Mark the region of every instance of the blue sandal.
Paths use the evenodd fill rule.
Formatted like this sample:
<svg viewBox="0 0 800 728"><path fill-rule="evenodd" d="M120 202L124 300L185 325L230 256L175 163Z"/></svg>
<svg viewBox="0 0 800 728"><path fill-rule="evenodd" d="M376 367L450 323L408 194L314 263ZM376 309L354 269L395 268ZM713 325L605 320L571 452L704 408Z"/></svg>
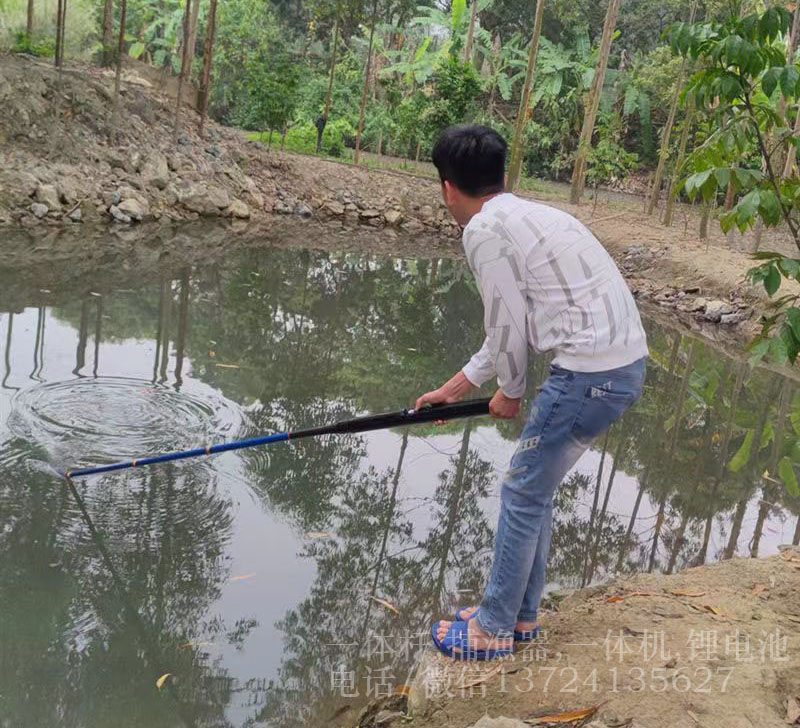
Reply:
<svg viewBox="0 0 800 728"><path fill-rule="evenodd" d="M432 626L431 631L434 644L442 653L454 659L481 661L488 661L513 654L513 649L478 649L469 647L468 626L468 621L454 621L445 636L440 642L437 635L440 622L436 621Z"/></svg>
<svg viewBox="0 0 800 728"><path fill-rule="evenodd" d="M532 630L520 631L514 631L513 634L515 642L522 643L535 641L539 633L540 629L538 626ZM467 621L474 619L478 612L478 609L470 617L465 617L462 613L471 607L460 607L455 610L454 615L455 620L462 621Z"/></svg>

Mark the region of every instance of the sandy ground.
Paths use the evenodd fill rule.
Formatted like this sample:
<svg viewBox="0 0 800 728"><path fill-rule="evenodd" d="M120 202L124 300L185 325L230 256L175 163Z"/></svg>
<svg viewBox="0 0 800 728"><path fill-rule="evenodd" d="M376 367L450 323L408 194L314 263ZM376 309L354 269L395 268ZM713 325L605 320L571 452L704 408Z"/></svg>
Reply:
<svg viewBox="0 0 800 728"><path fill-rule="evenodd" d="M780 728L798 723L800 690L800 548L792 547L768 559L736 559L690 569L671 576L644 574L575 592L540 620L543 632L538 641L497 663L467 664L450 660L431 648L422 655L405 706L416 728L467 728L486 715L514 719L504 723L484 723L502 728L523 728L524 724L602 728ZM379 720L392 714L375 704L360 715L358 726L387 725ZM356 725L344 715L335 725Z"/></svg>

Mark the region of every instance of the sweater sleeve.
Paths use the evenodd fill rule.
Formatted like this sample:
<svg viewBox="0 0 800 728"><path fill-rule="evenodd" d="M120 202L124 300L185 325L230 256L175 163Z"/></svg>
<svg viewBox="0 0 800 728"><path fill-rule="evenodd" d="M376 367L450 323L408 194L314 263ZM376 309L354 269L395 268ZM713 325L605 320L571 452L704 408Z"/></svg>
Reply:
<svg viewBox="0 0 800 728"><path fill-rule="evenodd" d="M511 244L494 232L485 230L471 231L465 230L464 246L468 261L479 287L484 305L484 325L486 337L483 345L462 370L469 381L479 386L496 375L499 386L508 397L519 399L525 392L528 345L526 329L527 309L523 287L522 262Z"/></svg>

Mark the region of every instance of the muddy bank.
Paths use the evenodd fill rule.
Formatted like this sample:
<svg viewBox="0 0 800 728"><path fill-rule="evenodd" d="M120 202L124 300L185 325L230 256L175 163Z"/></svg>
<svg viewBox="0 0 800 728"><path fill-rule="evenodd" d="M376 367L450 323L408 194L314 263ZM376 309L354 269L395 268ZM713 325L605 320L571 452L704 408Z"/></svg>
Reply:
<svg viewBox="0 0 800 728"><path fill-rule="evenodd" d="M541 616L542 634L538 641L500 662L466 665L448 659L431 649L424 650L405 695L376 701L356 718L358 726L401 725L410 717L418 728L524 728L529 725L604 728L775 728L797 724L800 694L800 548L786 546L781 555L765 559L735 559L689 569L673 575L644 574L577 591ZM353 725L355 721L335 720L334 725Z"/></svg>
<svg viewBox="0 0 800 728"><path fill-rule="evenodd" d="M238 132L209 121L202 137L197 132L199 116L190 104L183 109L178 137L173 134L175 104L170 83L160 86L147 79L139 64L131 62L123 75L118 122L113 118L113 74L92 66L69 66L60 73L47 63L24 55L0 55L0 226L45 227L79 227L85 223L130 226L157 220L188 221L211 217L263 221L273 216L341 218L373 228L394 227L416 234L427 230L451 236L457 235L457 227L446 218L444 208L412 184L404 188L372 184L355 169L342 189L336 176L308 174L299 159L270 152L262 144L248 141Z"/></svg>

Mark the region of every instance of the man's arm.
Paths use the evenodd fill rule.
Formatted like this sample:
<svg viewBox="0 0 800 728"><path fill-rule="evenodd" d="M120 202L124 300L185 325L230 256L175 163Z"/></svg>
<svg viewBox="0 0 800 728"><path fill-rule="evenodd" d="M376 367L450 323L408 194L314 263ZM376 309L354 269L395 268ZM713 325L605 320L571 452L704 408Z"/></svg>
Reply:
<svg viewBox="0 0 800 728"><path fill-rule="evenodd" d="M473 386L479 386L496 374L500 389L493 400L491 411L497 417L515 417L519 410L519 401L525 391L527 362L526 303L522 290L522 263L515 255L512 247L493 233L481 231L470 235L465 240L465 252L479 286L484 304L484 323L486 338L482 347L459 373L440 388L421 397L416 404L457 401Z"/></svg>

